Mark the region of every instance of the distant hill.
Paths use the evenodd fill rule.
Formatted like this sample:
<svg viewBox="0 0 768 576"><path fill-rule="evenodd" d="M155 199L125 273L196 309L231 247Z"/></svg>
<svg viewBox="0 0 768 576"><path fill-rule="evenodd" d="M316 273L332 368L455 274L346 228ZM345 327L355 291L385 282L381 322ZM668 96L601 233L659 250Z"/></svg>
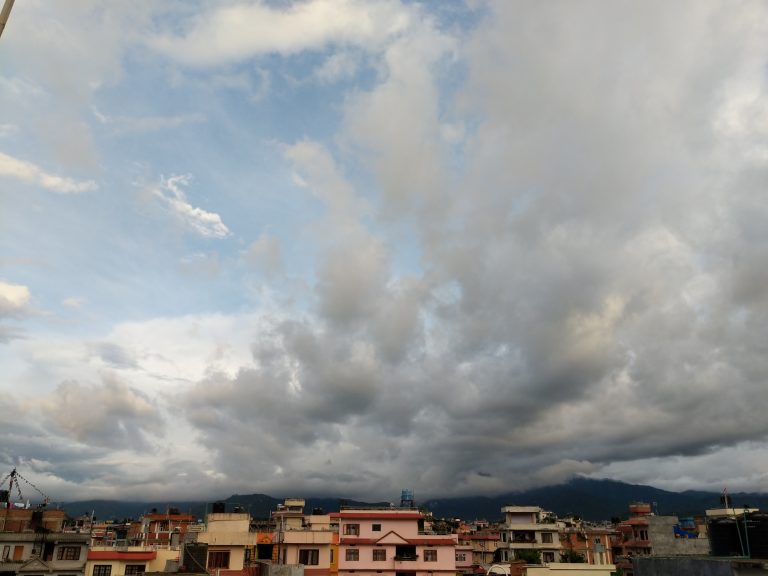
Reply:
<svg viewBox="0 0 768 576"><path fill-rule="evenodd" d="M613 517L627 518L629 503L637 501L655 503L658 514L685 516L703 514L706 509L720 507L720 494L700 491L671 492L649 486L629 484L611 480L599 480L577 477L562 485L543 487L491 497L473 497L430 500L422 503L438 517L456 517L468 520L479 518L494 520L501 519L500 508L505 505L537 505L563 516L571 514L590 520L608 520ZM744 493L733 493L731 497L735 505L748 504L768 511L768 494Z"/></svg>
<svg viewBox="0 0 768 576"><path fill-rule="evenodd" d="M433 512L436 517L471 519L484 518L492 521L501 519L500 507L508 504L537 505L563 516L571 514L590 520L607 520L613 517L627 518L629 503L636 501L655 503L658 514L671 514L686 516L703 513L705 509L719 507L719 493L697 491L671 492L649 486L629 484L611 480L597 480L577 477L564 484L514 492L492 497L470 497L421 500L416 503ZM170 506L202 518L212 502L185 501L140 502L101 500L62 503L62 508L72 517L93 512L100 519L136 518L153 509L164 511ZM267 518L283 499L261 494L233 495L225 499L228 511L238 506L249 512L255 518ZM307 497L305 511L321 508L327 512L336 512L342 505L359 506L388 506L387 502L365 502L336 498L317 498ZM746 504L768 511L768 493L735 493L730 495L737 506Z"/></svg>

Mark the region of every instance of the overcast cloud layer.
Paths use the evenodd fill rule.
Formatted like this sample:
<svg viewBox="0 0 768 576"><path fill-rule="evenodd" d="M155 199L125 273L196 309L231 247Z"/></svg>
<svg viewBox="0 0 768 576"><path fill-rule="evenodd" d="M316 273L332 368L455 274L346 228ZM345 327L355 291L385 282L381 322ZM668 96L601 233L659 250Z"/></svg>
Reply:
<svg viewBox="0 0 768 576"><path fill-rule="evenodd" d="M5 417L0 420L0 469L15 466L54 498L206 498L253 492L395 499L402 488L413 488L419 498L504 492L587 474L677 489L767 490L768 445L768 6L762 2L413 2L354 0L190 2L62 3L29 0L16 4L0 42L0 354Z"/></svg>

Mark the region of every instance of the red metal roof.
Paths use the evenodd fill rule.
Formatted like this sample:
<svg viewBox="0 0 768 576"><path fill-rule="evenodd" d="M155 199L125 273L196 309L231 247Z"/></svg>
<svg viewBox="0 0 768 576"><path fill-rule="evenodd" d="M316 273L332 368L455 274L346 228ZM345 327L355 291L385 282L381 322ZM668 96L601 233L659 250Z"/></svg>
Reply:
<svg viewBox="0 0 768 576"><path fill-rule="evenodd" d="M88 560L126 560L130 561L147 560L154 560L157 555L156 551L94 551L92 550L88 552Z"/></svg>
<svg viewBox="0 0 768 576"><path fill-rule="evenodd" d="M344 510L339 513L339 517L343 519L349 518L354 519L360 518L361 519L419 519L424 516L419 512L402 512L370 511L357 511L359 510L349 511Z"/></svg>
<svg viewBox="0 0 768 576"><path fill-rule="evenodd" d="M451 538L404 538L402 539L413 545L448 545L452 546L457 543ZM380 543L380 539L361 538L351 537L340 537L340 544L372 545Z"/></svg>

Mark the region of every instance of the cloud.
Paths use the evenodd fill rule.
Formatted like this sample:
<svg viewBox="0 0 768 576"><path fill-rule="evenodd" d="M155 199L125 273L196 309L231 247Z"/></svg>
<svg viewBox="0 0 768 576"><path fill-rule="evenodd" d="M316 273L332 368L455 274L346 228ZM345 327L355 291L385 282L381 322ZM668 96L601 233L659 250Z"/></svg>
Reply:
<svg viewBox="0 0 768 576"><path fill-rule="evenodd" d="M321 66L315 69L314 74L315 78L324 83L330 83L351 78L355 75L360 65L360 55L350 51L333 53L325 60Z"/></svg>
<svg viewBox="0 0 768 576"><path fill-rule="evenodd" d="M230 231L221 219L220 215L191 205L187 200L185 193L180 187L190 185L192 179L191 175L179 175L161 179L160 185L150 188L150 192L158 199L171 214L186 226L199 235L210 238L224 238L230 235Z"/></svg>
<svg viewBox="0 0 768 576"><path fill-rule="evenodd" d="M31 298L31 293L28 287L23 285L15 284L0 280L0 317L17 314L23 311L28 304Z"/></svg>
<svg viewBox="0 0 768 576"><path fill-rule="evenodd" d="M678 488L761 487L768 440L766 362L768 208L766 204L765 7L761 4L690 4L518 3L499 0L464 19L423 4L340 2L341 20L316 18L329 2L229 4L177 19L178 33L153 20L156 46L184 64L226 67L188 72L185 97L223 96L231 106L211 106L218 127L264 136L262 118L276 118L268 140L286 142L267 182L283 186L278 195L258 194L259 215L251 215L252 200L221 209L253 222L255 240L222 243L220 252L180 252L148 239L168 267L145 278L143 261L129 269L133 280L175 294L194 273L205 291L192 305L185 290L160 317L117 323L86 340L74 333L12 341L0 350L15 390L46 399L43 419L29 401L13 403L26 434L6 445L30 450L36 461L66 468L55 485L69 488L83 478L98 492L168 492L167 467L186 475L188 493L284 492L390 499L405 485L425 496L498 493L587 473ZM219 214L197 208L185 193L190 177L174 176L149 189L154 202L199 236L218 238L230 235ZM257 64L282 97L244 104L223 90L254 90L253 65L236 62L265 55ZM218 174L252 174L252 150L239 145L240 156L204 148ZM93 396L102 408L69 424L51 406L84 404ZM284 78L301 75L328 82L320 104ZM383 12L361 28L344 27L344 19L371 5ZM123 434L135 425L143 431L132 445ZM189 313L200 305L232 312ZM146 303L128 299L132 315ZM259 293L253 298L254 269L258 270ZM70 462L53 456L51 446L68 455ZM280 32L258 35L260 25Z"/></svg>
<svg viewBox="0 0 768 576"><path fill-rule="evenodd" d="M32 163L15 158L0 152L0 176L11 177L26 183L32 184L60 194L76 194L96 190L98 185L92 180L80 181L48 173Z"/></svg>
<svg viewBox="0 0 768 576"><path fill-rule="evenodd" d="M62 305L68 308L75 309L79 309L83 307L87 302L86 298L78 297L69 297L62 300Z"/></svg>
<svg viewBox="0 0 768 576"><path fill-rule="evenodd" d="M246 258L249 264L253 266L266 275L269 276L279 273L283 268L283 259L280 241L276 238L267 234L261 234L258 239L249 245L246 254Z"/></svg>
<svg viewBox="0 0 768 576"><path fill-rule="evenodd" d="M270 53L293 54L306 50L317 50L331 44L366 46L376 45L407 28L410 22L410 13L397 3L374 1L342 0L308 0L277 7L262 3L237 2L224 7L215 7L186 21L182 34L157 35L150 40L150 46L185 65L204 66L241 61L251 57Z"/></svg>
<svg viewBox="0 0 768 576"><path fill-rule="evenodd" d="M80 443L109 448L131 447L137 450L151 450L163 434L164 424L160 413L147 396L112 376L106 375L98 386L81 385L78 381L66 381L59 384L51 396L42 400L41 409L46 422L52 429L69 437Z"/></svg>
<svg viewBox="0 0 768 576"><path fill-rule="evenodd" d="M118 116L108 116L103 114L94 108L93 112L100 123L113 129L119 133L135 133L152 132L176 129L186 125L203 123L208 120L203 114L197 113L186 114L167 116L146 116L140 117Z"/></svg>

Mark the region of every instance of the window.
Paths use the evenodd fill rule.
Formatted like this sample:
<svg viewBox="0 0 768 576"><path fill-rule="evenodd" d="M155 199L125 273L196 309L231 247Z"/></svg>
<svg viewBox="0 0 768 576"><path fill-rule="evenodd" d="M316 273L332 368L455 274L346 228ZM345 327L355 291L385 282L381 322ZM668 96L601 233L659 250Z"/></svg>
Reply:
<svg viewBox="0 0 768 576"><path fill-rule="evenodd" d="M437 550L433 549L428 549L424 550L424 561L427 562L436 562L437 560Z"/></svg>
<svg viewBox="0 0 768 576"><path fill-rule="evenodd" d="M502 542L507 542L507 534L506 532L502 532L501 535Z"/></svg>
<svg viewBox="0 0 768 576"><path fill-rule="evenodd" d="M305 549L299 551L299 564L308 565L319 565L319 549Z"/></svg>
<svg viewBox="0 0 768 576"><path fill-rule="evenodd" d="M125 576L134 575L144 574L146 570L145 564L128 564L125 568Z"/></svg>
<svg viewBox="0 0 768 576"><path fill-rule="evenodd" d="M545 543L552 543L553 541L553 534L548 532L544 532L541 534L542 542Z"/></svg>
<svg viewBox="0 0 768 576"><path fill-rule="evenodd" d="M110 576L112 567L111 565L95 565L93 569L93 576Z"/></svg>
<svg viewBox="0 0 768 576"><path fill-rule="evenodd" d="M595 537L594 540L594 544L597 545L601 544L600 537Z"/></svg>
<svg viewBox="0 0 768 576"><path fill-rule="evenodd" d="M208 568L222 568L227 569L229 568L230 552L228 551L210 551L208 557Z"/></svg>
<svg viewBox="0 0 768 576"><path fill-rule="evenodd" d="M331 548L330 553L330 564L333 564L334 562L334 552L333 548Z"/></svg>
<svg viewBox="0 0 768 576"><path fill-rule="evenodd" d="M372 531L375 532L380 532L381 530L381 524L377 524L372 524Z"/></svg>
<svg viewBox="0 0 768 576"><path fill-rule="evenodd" d="M354 548L352 549L348 549L346 550L345 559L348 561L358 561L359 559L359 549Z"/></svg>
<svg viewBox="0 0 768 576"><path fill-rule="evenodd" d="M462 562L466 561L466 554L464 553L456 553L456 554L455 560L458 562Z"/></svg>
<svg viewBox="0 0 768 576"><path fill-rule="evenodd" d="M386 550L382 548L378 548L373 550L373 561L385 561L386 559Z"/></svg>
<svg viewBox="0 0 768 576"><path fill-rule="evenodd" d="M4 560L8 560L10 556L10 548L12 548L8 545L3 546L2 559Z"/></svg>
<svg viewBox="0 0 768 576"><path fill-rule="evenodd" d="M71 560L75 561L80 559L81 549L79 546L61 546L57 548L57 553L56 560Z"/></svg>
<svg viewBox="0 0 768 576"><path fill-rule="evenodd" d="M553 563L554 561L554 552L543 552L542 554L542 558L543 562L548 563Z"/></svg>
<svg viewBox="0 0 768 576"><path fill-rule="evenodd" d="M13 556L13 560L16 561L22 561L23 557L24 547L23 545L16 545L14 548Z"/></svg>
<svg viewBox="0 0 768 576"><path fill-rule="evenodd" d="M346 524L344 528L344 535L359 536L360 532L360 524Z"/></svg>

